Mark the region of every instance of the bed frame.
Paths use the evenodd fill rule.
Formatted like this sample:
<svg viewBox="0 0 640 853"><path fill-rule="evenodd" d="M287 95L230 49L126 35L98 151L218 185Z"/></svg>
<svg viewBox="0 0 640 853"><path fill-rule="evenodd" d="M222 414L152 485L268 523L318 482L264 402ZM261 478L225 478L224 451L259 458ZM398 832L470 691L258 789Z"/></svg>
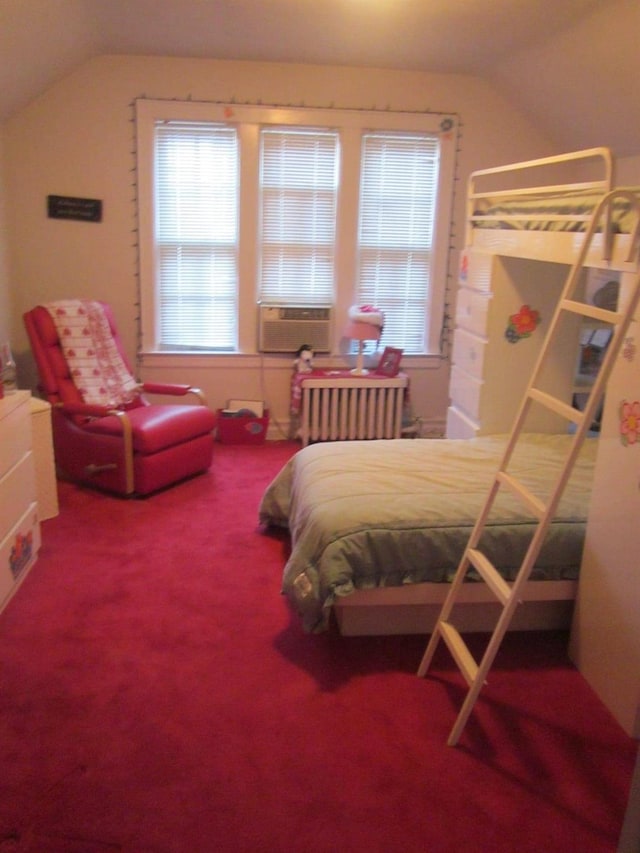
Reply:
<svg viewBox="0 0 640 853"><path fill-rule="evenodd" d="M478 213L478 207L489 199L495 201L508 200L533 194L551 198L561 192L593 191L595 199L615 188L613 159L609 149L601 147L476 171L469 176L467 187L465 244L467 248L471 247L499 255L572 265L575 261L583 243L584 231L591 217L591 213L573 213L511 215L505 214L495 215ZM615 234L610 223L606 222L602 233L594 236L584 266L632 272L635 266L629 260L632 239L630 234ZM552 221L567 230L528 230L516 227L523 221ZM556 179L559 168L584 178L560 183ZM548 182L537 185L531 183L535 175L548 177ZM499 228L499 221L513 224L513 229ZM569 229L582 225L582 231Z"/></svg>
<svg viewBox="0 0 640 853"><path fill-rule="evenodd" d="M341 635L348 636L414 634L431 633L448 592L448 584L422 583L414 585L358 590L337 600L332 607ZM562 630L570 628L578 581L570 580L528 581L523 599L512 620L510 630ZM466 583L459 594L455 615L456 626L463 632L492 632L503 608L484 583Z"/></svg>
<svg viewBox="0 0 640 853"><path fill-rule="evenodd" d="M468 180L466 246L499 255L571 265L576 262L585 234L569 228L585 229L591 217L589 212L533 216L513 215L511 228L499 227L509 217L478 213L479 204L489 199L511 199L536 194L551 197L561 192L592 191L595 198L600 198L614 188L614 165L610 151L603 147L477 171ZM421 584L356 591L336 601L333 608L339 630L344 636L431 633L448 590L448 584ZM529 581L524 598L511 623L510 630L543 630L566 629L570 628L578 581ZM455 613L457 626L463 631L493 631L501 608L484 584L465 584ZM633 248L631 235L615 234L607 220L601 233L595 236L585 266L633 273L635 266L629 259ZM527 230L518 226L526 218L552 221L567 230ZM574 176L569 182L558 180L559 171Z"/></svg>

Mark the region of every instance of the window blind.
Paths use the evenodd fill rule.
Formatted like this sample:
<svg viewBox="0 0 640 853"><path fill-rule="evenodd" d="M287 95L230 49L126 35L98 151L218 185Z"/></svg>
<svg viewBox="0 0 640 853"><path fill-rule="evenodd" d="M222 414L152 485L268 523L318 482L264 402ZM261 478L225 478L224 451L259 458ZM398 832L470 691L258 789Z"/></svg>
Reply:
<svg viewBox="0 0 640 853"><path fill-rule="evenodd" d="M334 300L336 216L339 175L339 137L336 131L311 128L264 128L260 135L260 254L259 296L262 301L276 303L331 304Z"/></svg>
<svg viewBox="0 0 640 853"><path fill-rule="evenodd" d="M159 313L159 349L200 349L232 351L237 347L238 289L238 227L239 153L237 133L234 127L206 123L169 121L157 123L155 138L155 243Z"/></svg>
<svg viewBox="0 0 640 853"><path fill-rule="evenodd" d="M385 312L384 341L386 345L402 347L407 353L419 353L425 350L425 319L430 301L432 252L439 168L439 141L436 135L368 132L363 135L358 238L358 264L357 303L374 305Z"/></svg>

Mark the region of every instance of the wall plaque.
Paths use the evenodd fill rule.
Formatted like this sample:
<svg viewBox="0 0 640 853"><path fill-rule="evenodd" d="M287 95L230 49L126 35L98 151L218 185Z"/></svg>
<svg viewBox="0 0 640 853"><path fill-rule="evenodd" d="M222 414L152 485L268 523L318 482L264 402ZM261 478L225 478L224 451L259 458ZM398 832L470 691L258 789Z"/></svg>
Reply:
<svg viewBox="0 0 640 853"><path fill-rule="evenodd" d="M58 195L48 195L47 200L48 218L79 220L81 221L98 222L102 220L102 200L60 196Z"/></svg>

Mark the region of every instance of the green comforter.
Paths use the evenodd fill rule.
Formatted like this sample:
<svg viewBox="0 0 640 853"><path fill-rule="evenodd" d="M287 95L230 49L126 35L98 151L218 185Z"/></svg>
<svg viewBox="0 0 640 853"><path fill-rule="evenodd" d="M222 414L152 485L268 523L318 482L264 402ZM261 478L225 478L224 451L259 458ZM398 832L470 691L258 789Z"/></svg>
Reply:
<svg viewBox="0 0 640 853"><path fill-rule="evenodd" d="M334 597L347 595L357 588L448 581L455 571L497 469L506 440L503 435L466 440L392 440L337 442L311 445L298 452L280 472L264 493L259 510L260 523L289 528L292 549L283 574L283 591L302 618L306 631L325 630ZM596 446L596 440L586 440L531 579L575 578L579 570ZM494 506L480 548L508 580L514 578L535 527L535 521L511 495L502 489ZM540 498L545 499L569 449L569 436L523 435L508 470Z"/></svg>

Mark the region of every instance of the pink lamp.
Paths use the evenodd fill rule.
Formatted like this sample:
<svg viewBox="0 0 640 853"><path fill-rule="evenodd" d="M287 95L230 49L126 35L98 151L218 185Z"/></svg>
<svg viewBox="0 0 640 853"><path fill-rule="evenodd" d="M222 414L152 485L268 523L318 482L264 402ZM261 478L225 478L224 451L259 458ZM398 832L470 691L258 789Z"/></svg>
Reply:
<svg viewBox="0 0 640 853"><path fill-rule="evenodd" d="M355 375L364 375L369 372L363 365L364 342L370 340L379 341L381 334L381 330L380 326L365 322L361 322L350 320L347 325L344 332L344 336L358 341L358 351L356 363L356 367L350 371Z"/></svg>

